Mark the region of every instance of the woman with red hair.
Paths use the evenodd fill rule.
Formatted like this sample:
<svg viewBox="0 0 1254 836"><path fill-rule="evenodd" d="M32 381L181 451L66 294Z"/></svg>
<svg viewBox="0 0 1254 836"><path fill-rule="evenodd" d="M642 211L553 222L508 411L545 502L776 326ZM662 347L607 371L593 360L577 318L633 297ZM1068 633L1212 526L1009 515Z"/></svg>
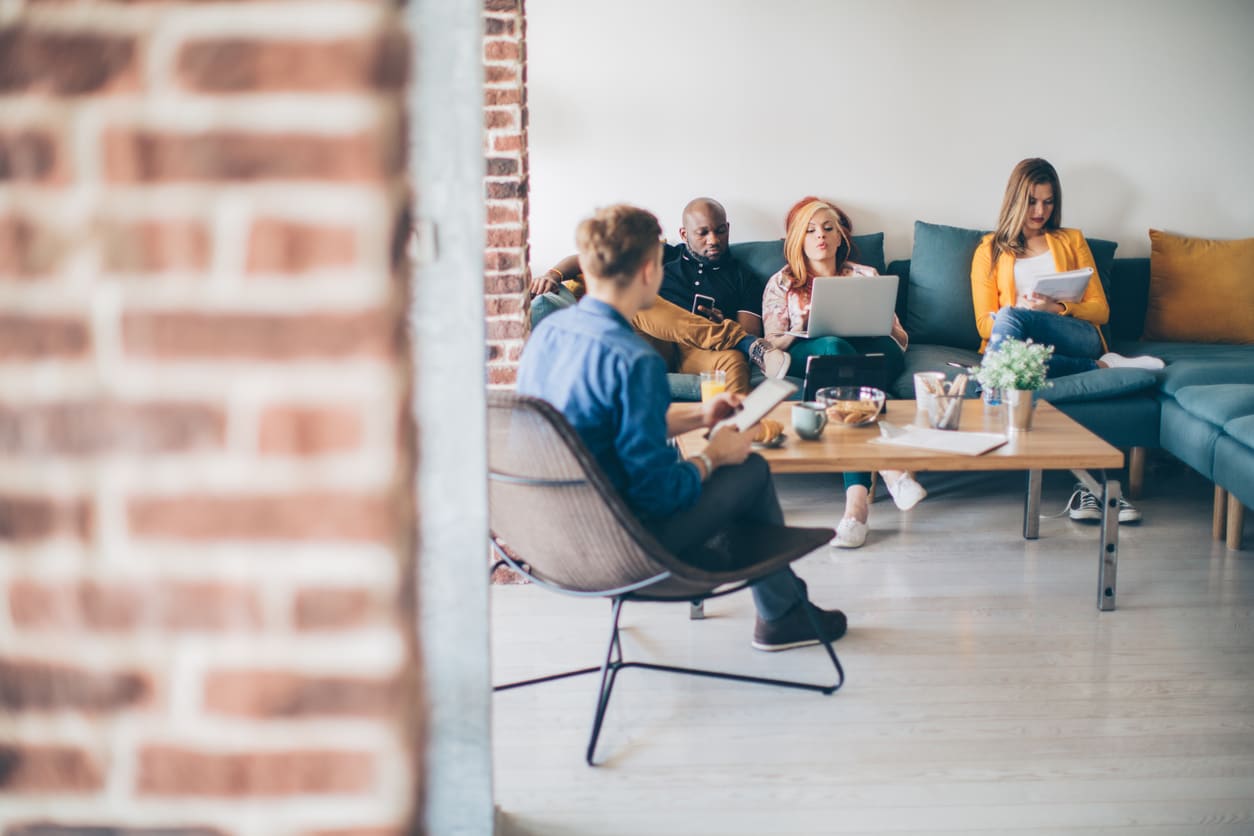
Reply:
<svg viewBox="0 0 1254 836"><path fill-rule="evenodd" d="M787 333L807 329L813 280L820 276L877 276L875 268L853 262L852 225L848 215L834 203L812 196L799 200L787 213L784 251L787 264L768 281L764 290L762 310L765 338L777 348L787 350L791 357L790 375L803 376L808 356L884 353L889 381L900 375L904 367L903 353L909 338L895 315L890 337L843 338L832 336L809 339ZM846 506L832 545L841 548L857 548L864 544L868 529L870 473L845 473L844 477ZM925 489L905 471L882 471L884 482L898 507L907 511L927 495Z"/></svg>

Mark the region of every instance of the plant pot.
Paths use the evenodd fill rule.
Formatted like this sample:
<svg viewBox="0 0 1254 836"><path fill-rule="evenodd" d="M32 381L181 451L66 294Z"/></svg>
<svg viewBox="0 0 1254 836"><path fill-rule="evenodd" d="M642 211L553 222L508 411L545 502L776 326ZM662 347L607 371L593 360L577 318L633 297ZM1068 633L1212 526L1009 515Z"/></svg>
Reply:
<svg viewBox="0 0 1254 836"><path fill-rule="evenodd" d="M1034 390L1009 389L1003 392L1003 398L1007 411L1007 427L1010 432L1025 432L1030 430L1034 411Z"/></svg>

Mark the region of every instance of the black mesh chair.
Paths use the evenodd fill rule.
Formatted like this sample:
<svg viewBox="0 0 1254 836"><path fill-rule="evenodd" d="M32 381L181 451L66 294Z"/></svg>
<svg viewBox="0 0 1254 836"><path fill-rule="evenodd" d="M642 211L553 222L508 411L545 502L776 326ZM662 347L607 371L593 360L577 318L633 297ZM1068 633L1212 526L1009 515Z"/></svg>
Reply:
<svg viewBox="0 0 1254 836"><path fill-rule="evenodd" d="M585 758L590 766L618 671L631 667L810 690L830 695L842 686L845 674L829 640L822 643L835 670L835 683L818 684L623 660L618 621L626 600L695 603L736 591L826 544L835 533L830 529L738 524L718 540L729 571L708 572L681 560L661 546L633 515L562 415L542 400L494 391L488 399L490 529L492 546L499 559L493 569L505 564L542 587L568 595L609 598L613 605L608 649L601 665L495 686L495 692L599 671L601 683ZM807 608L815 632L822 635L816 620Z"/></svg>

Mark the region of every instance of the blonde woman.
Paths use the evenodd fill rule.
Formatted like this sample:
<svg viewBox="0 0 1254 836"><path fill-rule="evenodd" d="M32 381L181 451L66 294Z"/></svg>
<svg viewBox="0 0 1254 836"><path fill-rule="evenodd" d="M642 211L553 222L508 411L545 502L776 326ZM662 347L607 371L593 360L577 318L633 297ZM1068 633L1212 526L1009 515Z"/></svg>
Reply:
<svg viewBox="0 0 1254 836"><path fill-rule="evenodd" d="M1046 372L1050 378L1110 367L1164 368L1163 360L1148 356L1126 357L1109 351L1099 328L1109 319L1109 307L1092 254L1081 230L1062 227L1062 190L1056 169L1045 159L1031 158L1020 161L1012 172L1004 194L996 231L985 236L974 254L971 272L972 295L978 330L984 341L980 350L995 351L1005 339L1030 340L1055 347ZM1039 275L1085 268L1094 270L1081 298L1076 301L1059 300L1038 293L1018 294L1017 285ZM1070 519L1086 521L1101 520L1100 502L1084 485L1078 483L1068 506ZM1125 500L1120 500L1119 522L1140 522L1141 512Z"/></svg>
<svg viewBox="0 0 1254 836"><path fill-rule="evenodd" d="M895 316L891 337L855 338L827 337L808 339L786 333L807 329L813 278L823 276L877 275L875 268L852 261L852 225L847 214L832 202L808 196L793 206L786 217L785 266L768 281L763 294L763 325L766 339L792 356L791 374L803 376L807 357L815 355L840 355L878 352L885 354L888 379L894 380L903 370L903 353L909 338ZM868 531L870 473L844 473L845 510L832 545L839 548L857 548L864 545ZM907 473L896 471L880 472L898 508L908 511L926 496L924 488Z"/></svg>
<svg viewBox="0 0 1254 836"><path fill-rule="evenodd" d="M1061 227L1062 191L1056 169L1044 159L1030 158L1016 164L1006 188L996 230L985 236L974 254L971 272L972 294L977 328L984 341L981 350L995 350L1000 342L1011 337L1054 346L1048 369L1050 378L1101 368L1123 366L1157 369L1164 365L1160 359L1146 356L1129 358L1108 351L1099 328L1109 319L1109 308L1090 248L1080 230ZM1094 271L1080 300L1063 301L1035 293L1017 294L1016 283L1044 274L1074 270L1087 267Z"/></svg>

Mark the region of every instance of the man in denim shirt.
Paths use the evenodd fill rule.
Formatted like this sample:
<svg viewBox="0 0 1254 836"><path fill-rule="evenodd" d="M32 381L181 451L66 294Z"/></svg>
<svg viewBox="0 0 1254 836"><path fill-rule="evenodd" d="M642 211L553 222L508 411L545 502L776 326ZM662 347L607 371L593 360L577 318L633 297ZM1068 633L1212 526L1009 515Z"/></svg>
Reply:
<svg viewBox="0 0 1254 836"><path fill-rule="evenodd" d="M531 336L521 359L517 391L549 401L565 416L630 507L664 546L683 560L737 519L783 525L783 516L765 460L750 453L750 435L727 426L713 436L704 452L682 461L667 440L672 436L714 423L733 411L741 396L727 393L705 404L670 404L664 360L630 327L633 316L655 302L663 278L661 229L655 216L638 208L621 205L602 209L579 225L576 238L588 294L577 305L547 317ZM752 587L758 613L752 646L762 650L782 650L819 643L803 607L812 607L829 638L837 639L846 631L846 618L839 610L823 611L807 602L804 584L787 568L757 581Z"/></svg>

